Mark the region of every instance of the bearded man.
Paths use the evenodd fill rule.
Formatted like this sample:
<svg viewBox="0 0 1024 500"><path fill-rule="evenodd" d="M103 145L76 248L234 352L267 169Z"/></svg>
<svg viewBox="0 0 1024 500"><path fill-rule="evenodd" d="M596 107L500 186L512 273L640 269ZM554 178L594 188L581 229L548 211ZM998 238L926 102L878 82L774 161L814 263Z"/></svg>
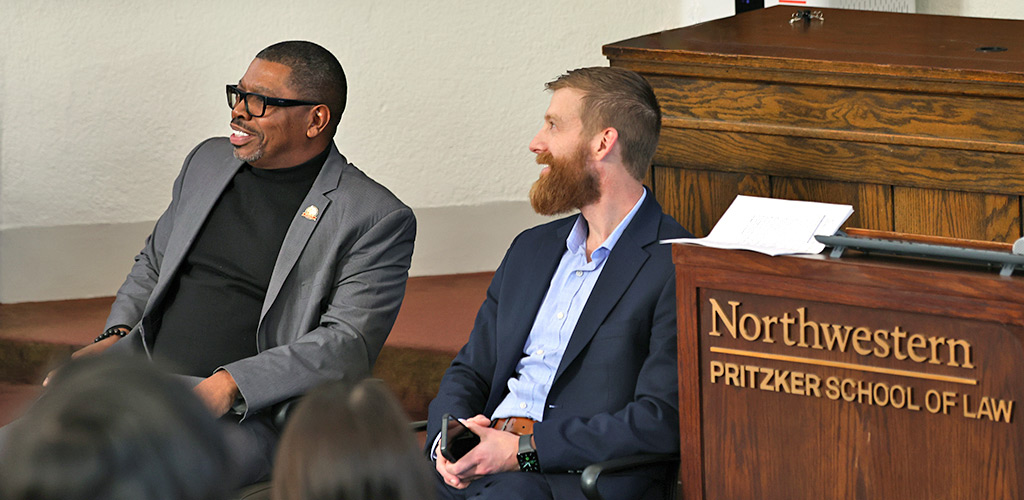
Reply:
<svg viewBox="0 0 1024 500"><path fill-rule="evenodd" d="M581 213L524 231L512 243L490 285L469 340L451 364L430 407L427 448L435 462L439 498L582 498L579 471L592 463L640 453L670 453L678 451L675 282L669 246L658 244L661 239L692 236L661 209L642 181L651 163L660 130L660 111L653 90L642 77L625 69L596 67L573 70L545 86L553 92L544 125L529 146L544 167L529 194L534 210L546 216L578 209ZM611 498L661 498L663 470L647 470L615 477L603 483L602 493ZM479 444L453 463L437 451L443 414L453 414L481 439Z"/></svg>

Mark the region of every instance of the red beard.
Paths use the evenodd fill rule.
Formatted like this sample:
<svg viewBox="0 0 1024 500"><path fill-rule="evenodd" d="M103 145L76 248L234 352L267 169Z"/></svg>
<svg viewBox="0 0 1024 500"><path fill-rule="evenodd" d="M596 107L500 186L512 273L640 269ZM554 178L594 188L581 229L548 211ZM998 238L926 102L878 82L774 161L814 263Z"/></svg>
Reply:
<svg viewBox="0 0 1024 500"><path fill-rule="evenodd" d="M586 144L581 144L575 153L563 158L556 158L549 152L539 153L536 158L538 164L548 165L550 167L546 175L542 175L532 186L529 194L532 207L538 214L548 216L569 212L595 202L600 198L599 182L595 173L587 167L588 152Z"/></svg>

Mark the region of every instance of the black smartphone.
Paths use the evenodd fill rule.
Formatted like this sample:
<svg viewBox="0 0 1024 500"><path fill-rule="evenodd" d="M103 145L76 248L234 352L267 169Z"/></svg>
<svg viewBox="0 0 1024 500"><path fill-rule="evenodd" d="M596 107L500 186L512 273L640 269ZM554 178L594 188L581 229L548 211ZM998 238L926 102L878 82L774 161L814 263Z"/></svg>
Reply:
<svg viewBox="0 0 1024 500"><path fill-rule="evenodd" d="M440 441L440 452L447 460L454 463L461 458L480 442L479 436L472 432L456 418L449 414L444 414L442 420L442 427L443 431Z"/></svg>

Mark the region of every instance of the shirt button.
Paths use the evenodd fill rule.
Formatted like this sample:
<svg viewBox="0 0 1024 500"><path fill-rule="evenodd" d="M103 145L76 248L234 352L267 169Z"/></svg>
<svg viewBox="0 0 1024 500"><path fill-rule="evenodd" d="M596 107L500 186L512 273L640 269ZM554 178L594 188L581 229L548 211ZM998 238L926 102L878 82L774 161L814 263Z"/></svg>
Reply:
<svg viewBox="0 0 1024 500"><path fill-rule="evenodd" d="M542 349L539 350L535 352L538 355L542 355L546 352Z"/></svg>
<svg viewBox="0 0 1024 500"><path fill-rule="evenodd" d="M576 274L577 277L581 277L583 274L583 272L579 270L577 270L575 274Z"/></svg>
<svg viewBox="0 0 1024 500"><path fill-rule="evenodd" d="M527 403L523 402L522 401L519 405L519 406L521 409L525 409L527 407Z"/></svg>
<svg viewBox="0 0 1024 500"><path fill-rule="evenodd" d="M564 317L564 313L562 312L560 312L555 316L559 319L563 319Z"/></svg>

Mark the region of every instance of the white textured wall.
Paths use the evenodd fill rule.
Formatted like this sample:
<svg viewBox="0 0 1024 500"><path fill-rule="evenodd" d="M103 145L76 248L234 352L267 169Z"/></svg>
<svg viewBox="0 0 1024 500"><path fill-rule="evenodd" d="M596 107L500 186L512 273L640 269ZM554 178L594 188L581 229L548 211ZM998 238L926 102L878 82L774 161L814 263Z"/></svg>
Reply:
<svg viewBox="0 0 1024 500"><path fill-rule="evenodd" d="M541 85L571 67L608 64L601 52L601 44L682 25L681 0L643 0L625 5L619 0L511 1L314 0L302 2L255 0L245 2L88 0L51 2L0 0L0 303L113 294L141 243L138 229L155 220L169 200L170 186L187 152L204 137L227 134L229 116L222 85L237 81L260 48L284 39L311 39L333 51L349 74L349 101L337 142L347 157L422 214L414 272L422 274L493 269L515 231L536 221L519 209L506 211L517 220L502 220L497 249L489 248L476 260L448 261L450 245L473 245L479 235L474 214L512 203L521 208L537 170L527 146L549 101ZM64 262L40 261L37 245L68 246ZM77 269L98 267L114 269L112 280L79 279ZM453 228L464 228L456 234L440 234Z"/></svg>
<svg viewBox="0 0 1024 500"><path fill-rule="evenodd" d="M1024 3L1019 0L917 0L918 12L932 14L977 17L1017 19L1024 19Z"/></svg>

